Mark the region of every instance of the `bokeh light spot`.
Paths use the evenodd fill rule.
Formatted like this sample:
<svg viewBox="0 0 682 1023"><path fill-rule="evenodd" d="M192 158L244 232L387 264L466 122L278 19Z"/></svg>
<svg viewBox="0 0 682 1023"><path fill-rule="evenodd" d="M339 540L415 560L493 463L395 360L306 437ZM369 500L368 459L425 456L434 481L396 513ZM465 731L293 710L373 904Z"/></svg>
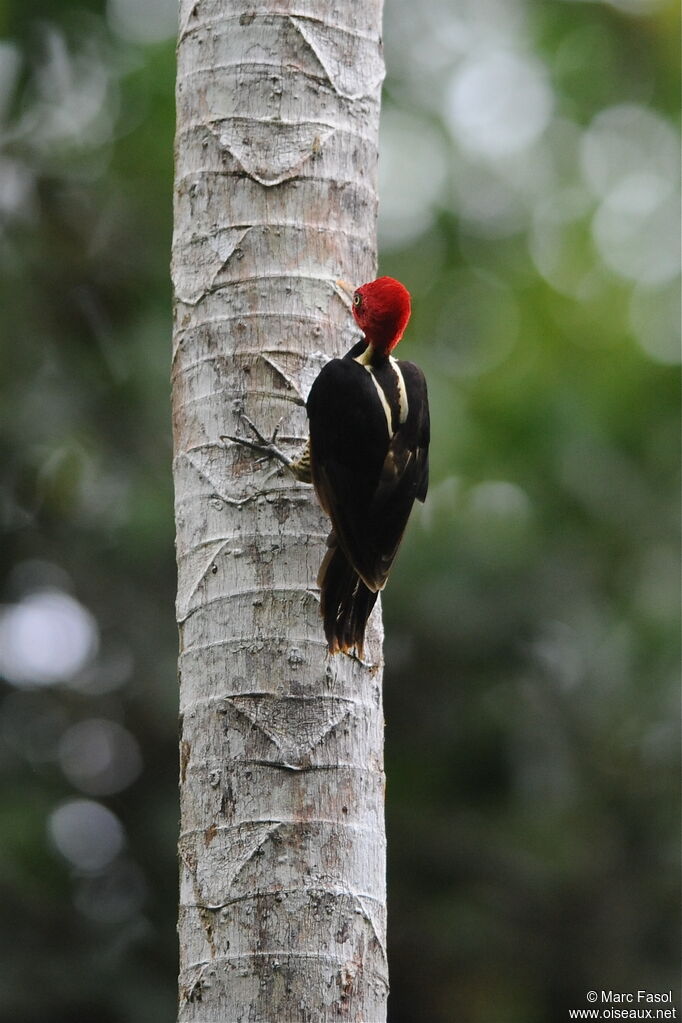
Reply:
<svg viewBox="0 0 682 1023"><path fill-rule="evenodd" d="M443 194L448 174L447 156L441 135L421 119L389 110L382 117L379 156L380 192L381 198L379 228L383 243L390 245L403 244L428 231L433 222L433 212Z"/></svg>
<svg viewBox="0 0 682 1023"><path fill-rule="evenodd" d="M624 180L633 176L652 175L668 182L668 188L672 190L676 180L678 160L678 139L676 133L663 117L645 107L635 104L622 104L601 110L585 131L580 146L580 162L583 178L594 195L603 199Z"/></svg>
<svg viewBox="0 0 682 1023"><path fill-rule="evenodd" d="M175 0L144 0L144 4L136 0L109 0L107 10L108 20L113 30L123 39L134 44L147 44L161 42L174 36L177 31L177 5Z"/></svg>
<svg viewBox="0 0 682 1023"><path fill-rule="evenodd" d="M678 276L680 269L680 209L678 197L670 192L666 181L652 174L642 174L629 176L610 192L597 211L592 224L594 241L605 264L622 277L651 285L664 284Z"/></svg>
<svg viewBox="0 0 682 1023"><path fill-rule="evenodd" d="M29 595L18 603L5 608L0 615L0 674L13 684L22 687L50 685L68 680L82 670L95 654L98 646L98 630L94 618L77 600L65 593L57 591L44 591Z"/></svg>
<svg viewBox="0 0 682 1023"><path fill-rule="evenodd" d="M534 58L500 50L477 53L463 64L454 77L446 96L446 117L457 140L466 148L487 158L496 159L525 149L537 139L549 124L553 107L553 96L544 65Z"/></svg>
<svg viewBox="0 0 682 1023"><path fill-rule="evenodd" d="M114 721L93 718L78 723L69 728L63 736L59 748L59 759L63 772L73 785L90 795L109 795L125 789L138 777L142 768L142 761L137 741L129 731Z"/></svg>
<svg viewBox="0 0 682 1023"><path fill-rule="evenodd" d="M124 845L124 831L121 822L113 812L99 803L91 800L81 799L64 803L53 811L48 820L49 835L58 851L76 868L85 872L95 872L101 870L114 860Z"/></svg>

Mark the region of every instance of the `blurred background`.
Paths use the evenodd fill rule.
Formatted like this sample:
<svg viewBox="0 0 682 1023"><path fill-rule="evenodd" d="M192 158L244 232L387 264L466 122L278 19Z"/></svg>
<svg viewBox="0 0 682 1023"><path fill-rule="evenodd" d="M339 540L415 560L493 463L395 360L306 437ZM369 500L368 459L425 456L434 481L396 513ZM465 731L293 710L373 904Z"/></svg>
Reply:
<svg viewBox="0 0 682 1023"><path fill-rule="evenodd" d="M414 520L385 598L391 1023L560 1023L591 988L666 991L677 983L679 896L679 572L678 527L679 408L678 11L668 0L386 0L385 33L387 65L381 148L381 270L404 279L414 295L414 315L404 355L422 364L429 380L435 433L431 495ZM175 1017L177 765L173 534L169 415L170 284L175 1L160 0L5 0L0 5L0 307L2 311L0 560L0 1023L165 1023Z"/></svg>

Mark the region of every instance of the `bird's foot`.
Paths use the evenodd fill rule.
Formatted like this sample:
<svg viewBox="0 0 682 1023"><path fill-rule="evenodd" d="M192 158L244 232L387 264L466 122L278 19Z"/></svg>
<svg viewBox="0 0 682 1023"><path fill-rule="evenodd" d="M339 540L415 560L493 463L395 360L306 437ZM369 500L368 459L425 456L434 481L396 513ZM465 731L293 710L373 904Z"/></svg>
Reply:
<svg viewBox="0 0 682 1023"><path fill-rule="evenodd" d="M266 438L244 412L239 415L254 435L254 439L238 436L222 435L221 440L234 443L261 454L261 460L276 459L288 468L292 465L292 459L278 448L276 442L281 423L275 427L271 438Z"/></svg>
<svg viewBox="0 0 682 1023"><path fill-rule="evenodd" d="M307 445L301 457L295 460L286 455L276 444L277 437L281 423L276 426L270 439L265 437L245 413L241 413L241 417L253 434L255 439L228 435L221 436L221 440L231 442L247 448L261 454L261 460L277 460L289 470L299 482L311 482L309 467L308 447Z"/></svg>

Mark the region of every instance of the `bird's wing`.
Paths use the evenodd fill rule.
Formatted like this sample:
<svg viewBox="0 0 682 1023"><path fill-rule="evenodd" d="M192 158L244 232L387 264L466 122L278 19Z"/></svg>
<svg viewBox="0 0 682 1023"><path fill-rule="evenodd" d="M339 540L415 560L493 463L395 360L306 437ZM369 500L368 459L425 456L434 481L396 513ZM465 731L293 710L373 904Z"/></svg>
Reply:
<svg viewBox="0 0 682 1023"><path fill-rule="evenodd" d="M429 469L428 454L430 439L430 421L426 380L420 368L409 362L400 361L398 365L403 376L408 404L407 419L393 435L384 463L374 503L378 506L385 500L389 502L393 487L397 485L414 487L413 497L423 502L427 494Z"/></svg>
<svg viewBox="0 0 682 1023"><path fill-rule="evenodd" d="M313 481L320 503L330 517L340 545L360 575L367 533L367 515L378 481L390 440L385 414L369 373L351 357L327 363L313 384L307 402L310 431L311 467Z"/></svg>
<svg viewBox="0 0 682 1023"><path fill-rule="evenodd" d="M398 550L415 499L424 501L428 490L430 426L426 381L420 369L415 364L400 361L399 365L405 382L409 410L406 421L396 431L389 445L370 507L368 519L374 568L374 581L382 589Z"/></svg>
<svg viewBox="0 0 682 1023"><path fill-rule="evenodd" d="M428 483L428 452L429 432L426 387L421 370L409 363L400 363L409 405L408 418L394 430L389 425L386 407L393 400L387 387L388 402L382 400L370 373L351 358L329 362L315 381L307 403L310 422L312 475L321 504L330 517L339 543L357 572L373 592L383 588L415 499L424 500Z"/></svg>

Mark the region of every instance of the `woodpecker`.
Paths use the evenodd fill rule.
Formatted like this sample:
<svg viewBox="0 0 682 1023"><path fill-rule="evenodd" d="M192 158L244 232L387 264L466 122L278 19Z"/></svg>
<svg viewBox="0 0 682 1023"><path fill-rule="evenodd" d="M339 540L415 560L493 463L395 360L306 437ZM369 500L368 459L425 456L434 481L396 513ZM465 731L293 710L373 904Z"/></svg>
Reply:
<svg viewBox="0 0 682 1023"><path fill-rule="evenodd" d="M318 577L325 635L330 653L355 651L362 658L366 624L380 591L384 588L415 500L425 501L428 485L429 414L426 382L422 371L411 362L396 360L391 353L402 338L411 314L410 294L402 284L390 277L382 277L355 289L341 280L336 284L351 297L353 316L364 336L343 358L328 362L315 379L306 402L310 436L303 454L296 461L288 458L254 429L259 443L239 441L282 460L298 480L313 483L319 502L333 524Z"/></svg>

